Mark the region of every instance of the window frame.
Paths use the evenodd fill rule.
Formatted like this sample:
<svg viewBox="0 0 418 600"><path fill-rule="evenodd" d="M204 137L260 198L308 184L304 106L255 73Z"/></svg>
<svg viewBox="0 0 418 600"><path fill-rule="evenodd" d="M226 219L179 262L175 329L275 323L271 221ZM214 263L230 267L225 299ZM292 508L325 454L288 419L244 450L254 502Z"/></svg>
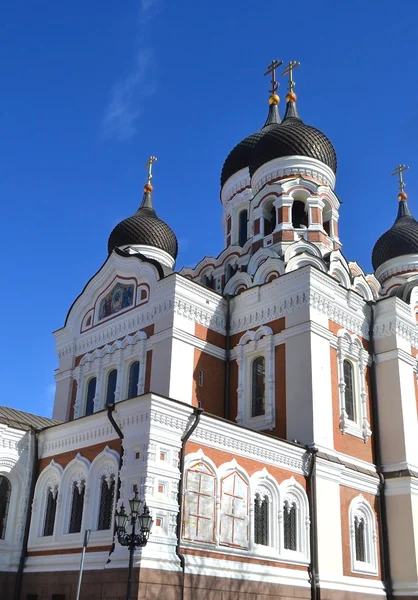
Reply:
<svg viewBox="0 0 418 600"><path fill-rule="evenodd" d="M141 362L137 357L132 361L130 361L127 367L127 380L126 399L134 398L138 396L140 391L141 369ZM131 390L130 391L131 385L131 370L135 364L138 364L138 370L135 387L135 394L133 395L130 394Z"/></svg>
<svg viewBox="0 0 418 600"><path fill-rule="evenodd" d="M281 557L287 562L298 564L307 564L310 560L310 524L309 505L306 492L293 476L288 480L283 481L280 485L279 530L279 552ZM286 502L296 504L296 550L288 549L284 547L284 507Z"/></svg>
<svg viewBox="0 0 418 600"><path fill-rule="evenodd" d="M9 517L11 505L11 500L13 489L12 483L9 477L2 473L0 473L0 482L3 478L7 482L8 488L6 491L6 499L5 514L0 525L0 542L4 542L7 538L6 536L8 532L8 522L11 522Z"/></svg>
<svg viewBox="0 0 418 600"><path fill-rule="evenodd" d="M343 329L337 333L337 352L338 374L339 402L339 408L340 412L339 423L340 430L343 434L347 433L354 436L362 439L366 443L371 434L370 424L367 415L367 394L365 372L366 368L369 363L369 355L363 347L361 340L356 335L350 334L347 330ZM351 364L352 368L354 407L354 414L355 420L350 419L347 413L346 406L346 386L344 368L345 361Z"/></svg>
<svg viewBox="0 0 418 600"><path fill-rule="evenodd" d="M378 575L377 548L377 528L376 526L377 520L375 512L367 500L360 494L351 501L349 508L349 530L350 548L351 570L353 573L365 575ZM364 538L366 561L360 561L357 558L355 538L355 516L364 519Z"/></svg>
<svg viewBox="0 0 418 600"><path fill-rule="evenodd" d="M182 538L185 542L213 547L217 542L217 537L218 509L216 500L218 492L218 484L216 471L207 459L196 459L189 462L184 472L183 510L182 517ZM212 539L200 539L197 537L186 537L186 522L187 516L191 514L186 512L188 507L188 499L191 492L189 488L188 477L189 472L198 473L212 478L213 482L213 519ZM196 529L198 535L199 527L199 520L203 518L198 511ZM202 478L200 478L199 483L198 502L201 496L200 489ZM206 472L195 470L200 468L204 468ZM196 493L194 489L192 493Z"/></svg>

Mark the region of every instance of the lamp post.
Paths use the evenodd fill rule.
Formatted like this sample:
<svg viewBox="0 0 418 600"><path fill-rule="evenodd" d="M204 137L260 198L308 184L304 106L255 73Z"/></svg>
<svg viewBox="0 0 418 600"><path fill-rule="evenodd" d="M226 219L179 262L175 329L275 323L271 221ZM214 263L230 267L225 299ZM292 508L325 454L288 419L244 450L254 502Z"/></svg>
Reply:
<svg viewBox="0 0 418 600"><path fill-rule="evenodd" d="M130 508L130 515L126 514L123 503L119 512L115 511L115 519L117 535L119 543L123 546L127 546L129 551L129 564L126 600L131 600L132 588L132 573L134 552L136 548L146 546L148 541L153 522L153 520L145 501L143 504L139 497L136 490L134 497L129 500ZM132 527L131 533L128 533L126 530L129 520ZM138 521L139 527L139 533L136 533L136 525ZM143 511L140 513L141 507Z"/></svg>

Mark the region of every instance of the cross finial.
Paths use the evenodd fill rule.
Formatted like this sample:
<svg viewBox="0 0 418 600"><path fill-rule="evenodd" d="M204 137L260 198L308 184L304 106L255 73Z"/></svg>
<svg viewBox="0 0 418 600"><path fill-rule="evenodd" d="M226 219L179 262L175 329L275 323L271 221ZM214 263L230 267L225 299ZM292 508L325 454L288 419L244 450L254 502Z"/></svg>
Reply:
<svg viewBox="0 0 418 600"><path fill-rule="evenodd" d="M398 176L399 184L399 192L398 199L406 199L406 194L404 191L405 186L406 188L406 184L403 180L403 172L409 169L409 166L403 164L399 164L395 169L393 173L392 172L392 176Z"/></svg>
<svg viewBox="0 0 418 600"><path fill-rule="evenodd" d="M268 66L268 70L264 73L264 76L271 74L271 88L269 91L272 95L276 94L276 92L280 84L277 82L276 77L276 69L277 69L283 64L283 60L272 60L271 64Z"/></svg>
<svg viewBox="0 0 418 600"><path fill-rule="evenodd" d="M292 93L296 83L293 79L293 70L300 66L300 62L294 61L289 61L289 62L282 74L282 76L286 75L287 74L289 75L288 80L289 84L288 91L290 94Z"/></svg>
<svg viewBox="0 0 418 600"><path fill-rule="evenodd" d="M147 185L149 185L151 184L152 176L152 167L153 163L157 161L157 158L154 156L150 156L145 166L148 170L148 174Z"/></svg>

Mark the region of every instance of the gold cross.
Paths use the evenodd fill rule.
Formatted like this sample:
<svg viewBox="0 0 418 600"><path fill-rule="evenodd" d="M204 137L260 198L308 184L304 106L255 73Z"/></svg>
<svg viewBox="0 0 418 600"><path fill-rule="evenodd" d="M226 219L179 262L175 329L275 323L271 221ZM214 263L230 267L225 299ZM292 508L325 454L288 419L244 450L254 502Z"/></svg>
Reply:
<svg viewBox="0 0 418 600"><path fill-rule="evenodd" d="M272 63L268 66L268 70L264 73L264 76L271 74L271 90L268 91L272 94L275 94L279 86L279 84L276 80L276 72L275 74L276 69L280 67L283 63L283 61L281 60L272 60Z"/></svg>
<svg viewBox="0 0 418 600"><path fill-rule="evenodd" d="M289 75L289 87L287 91L292 92L294 87L296 83L293 79L293 70L300 66L300 62L294 61L289 61L289 62L284 71L281 76L283 76L287 74Z"/></svg>
<svg viewBox="0 0 418 600"><path fill-rule="evenodd" d="M148 186L151 182L152 176L152 167L153 163L157 161L157 158L154 156L150 156L149 160L148 161L145 166L148 170L148 180L147 182Z"/></svg>
<svg viewBox="0 0 418 600"><path fill-rule="evenodd" d="M410 167L403 164L399 164L391 175L393 176L398 175L399 181L399 191L402 193L406 185L407 184L403 181L403 177L402 173L408 169Z"/></svg>

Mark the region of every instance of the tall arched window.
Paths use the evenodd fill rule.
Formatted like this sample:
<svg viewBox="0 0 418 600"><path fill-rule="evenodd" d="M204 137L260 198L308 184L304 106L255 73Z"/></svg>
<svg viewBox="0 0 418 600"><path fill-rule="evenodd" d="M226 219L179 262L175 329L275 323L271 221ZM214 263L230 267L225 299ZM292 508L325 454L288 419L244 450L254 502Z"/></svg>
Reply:
<svg viewBox="0 0 418 600"><path fill-rule="evenodd" d="M365 520L363 516L357 515L354 518L355 540L355 552L357 561L366 562L366 555L365 530Z"/></svg>
<svg viewBox="0 0 418 600"><path fill-rule="evenodd" d="M378 574L376 515L374 510L361 494L352 500L349 510L351 565L351 571L364 574Z"/></svg>
<svg viewBox="0 0 418 600"><path fill-rule="evenodd" d="M248 548L248 508L249 502L248 491L248 484L239 472L234 471L221 479L221 503L220 508L222 516L220 527L220 535L219 542L226 545L244 548Z"/></svg>
<svg viewBox="0 0 418 600"><path fill-rule="evenodd" d="M128 398L132 398L138 396L139 369L140 365L139 361L136 361L131 364L129 371L128 394Z"/></svg>
<svg viewBox="0 0 418 600"><path fill-rule="evenodd" d="M43 536L49 536L53 535L55 519L57 504L57 489L49 488L47 491L47 499L46 504L44 525L43 532Z"/></svg>
<svg viewBox="0 0 418 600"><path fill-rule="evenodd" d="M284 512L283 516L284 522L284 548L288 550L297 551L297 509L296 502L292 502L287 500L284 503Z"/></svg>
<svg viewBox="0 0 418 600"><path fill-rule="evenodd" d="M254 543L262 545L269 546L269 499L267 495L263 496L259 493L256 493L254 501Z"/></svg>
<svg viewBox="0 0 418 600"><path fill-rule="evenodd" d="M114 496L115 485L115 481L113 477L109 479L103 476L101 480L101 487L100 502L98 522L98 530L105 530L110 529L112 521L112 512Z"/></svg>
<svg viewBox="0 0 418 600"><path fill-rule="evenodd" d="M72 499L70 519L69 528L69 533L77 533L81 531L81 525L84 505L85 485L84 480L79 482L74 482L72 488Z"/></svg>
<svg viewBox="0 0 418 600"><path fill-rule="evenodd" d="M308 228L308 215L305 209L305 203L299 200L294 200L292 207L292 224L294 228Z"/></svg>
<svg viewBox="0 0 418 600"><path fill-rule="evenodd" d="M90 415L93 414L94 410L94 400L96 392L96 387L97 381L96 377L94 377L89 380L87 388L86 405L86 415Z"/></svg>
<svg viewBox="0 0 418 600"><path fill-rule="evenodd" d="M11 491L11 485L8 479L4 476L0 474L0 539L5 539L8 512L9 508Z"/></svg>
<svg viewBox="0 0 418 600"><path fill-rule="evenodd" d="M241 247L243 247L244 246L248 236L248 214L247 210L242 210L239 214L239 231L238 242Z"/></svg>
<svg viewBox="0 0 418 600"><path fill-rule="evenodd" d="M198 462L187 470L185 477L185 490L183 516L183 536L185 540L198 542L215 543L216 512L216 478L214 473L207 465L202 462Z"/></svg>
<svg viewBox="0 0 418 600"><path fill-rule="evenodd" d="M355 400L355 394L354 379L353 366L351 362L345 359L343 363L345 390L344 395L345 411L346 409L347 417L352 421L356 421Z"/></svg>
<svg viewBox="0 0 418 600"><path fill-rule="evenodd" d="M114 404L115 400L115 395L117 379L117 371L118 370L114 369L109 372L107 380L106 403L106 405L110 404Z"/></svg>
<svg viewBox="0 0 418 600"><path fill-rule="evenodd" d="M264 357L256 357L252 364L252 417L260 416L265 414L265 361Z"/></svg>

